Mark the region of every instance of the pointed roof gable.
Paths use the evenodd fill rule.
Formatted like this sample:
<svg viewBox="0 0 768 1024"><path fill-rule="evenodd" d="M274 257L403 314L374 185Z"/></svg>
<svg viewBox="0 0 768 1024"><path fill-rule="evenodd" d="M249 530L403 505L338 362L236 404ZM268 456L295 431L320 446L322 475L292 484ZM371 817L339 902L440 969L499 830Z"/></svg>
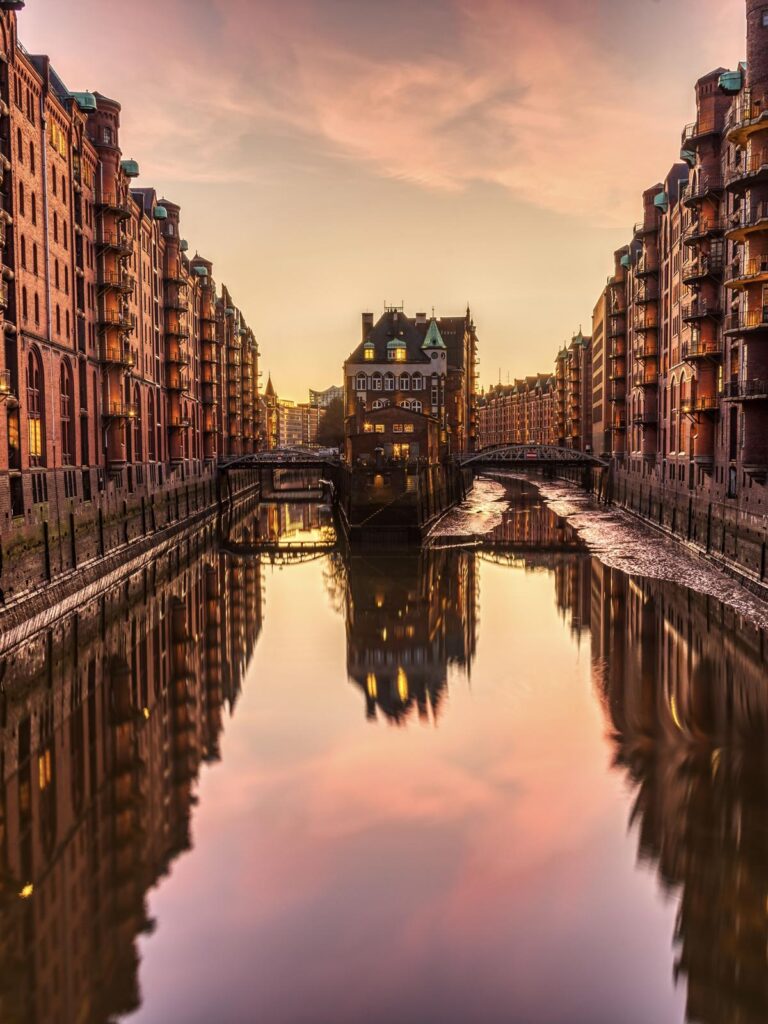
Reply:
<svg viewBox="0 0 768 1024"><path fill-rule="evenodd" d="M422 345L422 349L447 349L439 329L435 318L433 317L429 325L424 341Z"/></svg>
<svg viewBox="0 0 768 1024"><path fill-rule="evenodd" d="M265 390L265 396L275 397L275 392L271 378L271 373L268 377L268 381Z"/></svg>

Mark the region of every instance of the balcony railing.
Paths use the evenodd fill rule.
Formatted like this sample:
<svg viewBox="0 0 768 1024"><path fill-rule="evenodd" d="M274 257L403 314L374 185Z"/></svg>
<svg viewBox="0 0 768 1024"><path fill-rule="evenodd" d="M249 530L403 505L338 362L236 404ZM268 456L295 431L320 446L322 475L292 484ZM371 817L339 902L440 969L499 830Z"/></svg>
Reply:
<svg viewBox="0 0 768 1024"><path fill-rule="evenodd" d="M135 286L135 278L131 275L127 273L116 271L107 271L101 274L98 285L102 288L109 288L117 290L124 294L131 294Z"/></svg>
<svg viewBox="0 0 768 1024"><path fill-rule="evenodd" d="M121 401L107 403L104 410L104 417L110 419L133 419L138 417L138 410L135 404Z"/></svg>
<svg viewBox="0 0 768 1024"><path fill-rule="evenodd" d="M683 321L689 322L705 318L716 318L720 316L722 312L721 304L719 298L697 298L683 305L681 314Z"/></svg>
<svg viewBox="0 0 768 1024"><path fill-rule="evenodd" d="M723 397L727 399L740 401L745 400L761 400L768 399L768 380L764 379L753 379L749 380L736 380L726 382L723 387Z"/></svg>
<svg viewBox="0 0 768 1024"><path fill-rule="evenodd" d="M722 219L717 216L699 216L687 222L684 227L683 232L683 240L685 244L691 244L710 235L721 233L724 229L724 225Z"/></svg>
<svg viewBox="0 0 768 1024"><path fill-rule="evenodd" d="M642 361L656 358L658 355L658 345L654 342L647 342L633 352L636 360Z"/></svg>
<svg viewBox="0 0 768 1024"><path fill-rule="evenodd" d="M113 192L107 192L99 195L96 200L97 206L103 210L114 213L120 217L130 217L131 213L131 200L127 197L122 197Z"/></svg>
<svg viewBox="0 0 768 1024"><path fill-rule="evenodd" d="M686 262L683 266L683 281L686 283L711 276L717 276L723 272L724 264L724 260L722 255L700 255L693 259Z"/></svg>
<svg viewBox="0 0 768 1024"><path fill-rule="evenodd" d="M756 279L768 274L768 255L765 255L748 259L736 259L729 267L726 276L726 284L733 286L734 282L741 282L748 283L751 279Z"/></svg>
<svg viewBox="0 0 768 1024"><path fill-rule="evenodd" d="M635 295L635 301L640 304L645 304L658 301L659 295L658 287L657 283L646 279L640 282Z"/></svg>
<svg viewBox="0 0 768 1024"><path fill-rule="evenodd" d="M716 358L722 355L723 349L722 341L719 339L707 340L697 339L683 344L681 352L683 361L696 361L700 359Z"/></svg>
<svg viewBox="0 0 768 1024"><path fill-rule="evenodd" d="M133 244L130 238L117 232L108 232L100 232L97 238L97 245L104 249L110 249L116 252L120 255L130 255L133 250Z"/></svg>
<svg viewBox="0 0 768 1024"><path fill-rule="evenodd" d="M135 358L133 353L129 347L107 342L102 340L99 348L99 352L101 361L107 364L117 365L127 369L132 369L135 365Z"/></svg>
<svg viewBox="0 0 768 1024"><path fill-rule="evenodd" d="M768 176L768 150L761 150L754 153L741 163L727 168L725 182L726 186L731 187L744 183L759 177Z"/></svg>
<svg viewBox="0 0 768 1024"><path fill-rule="evenodd" d="M634 374L632 379L633 387L640 388L658 387L658 374L654 372L652 373L638 373Z"/></svg>
<svg viewBox="0 0 768 1024"><path fill-rule="evenodd" d="M759 309L736 312L728 315L726 319L725 326L726 331L730 333L735 333L741 331L764 330L768 328L768 305Z"/></svg>
<svg viewBox="0 0 768 1024"><path fill-rule="evenodd" d="M654 331L658 330L658 317L656 311L652 312L642 308L637 310L633 319L633 326L636 331Z"/></svg>
<svg viewBox="0 0 768 1024"><path fill-rule="evenodd" d="M644 254L638 259L635 270L638 277L647 276L653 274L657 274L659 270L659 263L658 256L651 256Z"/></svg>
<svg viewBox="0 0 768 1024"><path fill-rule="evenodd" d="M713 175L699 174L694 181L690 181L683 189L681 193L682 202L687 205L693 203L710 195L716 195L723 191L724 183L721 175Z"/></svg>
<svg viewBox="0 0 768 1024"><path fill-rule="evenodd" d="M709 134L715 133L720 130L714 117L703 117L692 123L685 126L682 131L681 136L682 147L687 148L690 143Z"/></svg>
<svg viewBox="0 0 768 1024"><path fill-rule="evenodd" d="M135 314L118 310L110 309L103 309L99 315L99 323L105 328L116 327L124 331L130 331L134 329L136 325L136 321Z"/></svg>
<svg viewBox="0 0 768 1024"><path fill-rule="evenodd" d="M753 204L745 209L736 211L724 220L724 226L726 233L736 235L747 232L761 225L768 229L768 202L762 201Z"/></svg>
<svg viewBox="0 0 768 1024"><path fill-rule="evenodd" d="M686 415L698 413L710 413L719 411L720 404L720 400L718 396L695 396L681 401L681 412Z"/></svg>
<svg viewBox="0 0 768 1024"><path fill-rule="evenodd" d="M638 426L655 426L658 422L658 413L649 411L636 413L633 417L633 423Z"/></svg>

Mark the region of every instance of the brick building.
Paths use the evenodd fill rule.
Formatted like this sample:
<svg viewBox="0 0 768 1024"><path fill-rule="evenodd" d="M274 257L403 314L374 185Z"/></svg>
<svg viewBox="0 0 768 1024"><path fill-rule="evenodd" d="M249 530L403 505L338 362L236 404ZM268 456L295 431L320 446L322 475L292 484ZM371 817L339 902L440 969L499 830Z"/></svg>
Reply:
<svg viewBox="0 0 768 1024"><path fill-rule="evenodd" d="M716 541L722 552L764 577L768 568L759 537L764 536L768 489L768 8L762 0L747 0L747 59L733 71L718 67L698 80L695 87L696 119L683 129L680 157L663 179L642 193L642 214L627 245L614 252L612 273L593 313L593 339L590 356L579 371L573 365L573 347L561 350L555 363L557 443L583 445L590 432L595 453L611 455L620 500L710 549ZM499 437L498 421L487 408L481 415L483 445ZM486 397L486 406L508 400L502 393ZM573 390L580 372L581 402ZM583 418L588 407L592 416L591 427Z"/></svg>
<svg viewBox="0 0 768 1024"><path fill-rule="evenodd" d="M369 447L366 436L374 427L369 414L389 408L407 410L418 415L406 418L415 431L408 443L393 440L384 445L387 455L406 452L409 458L434 458L433 426L436 425L438 445L437 456L475 450L477 439L477 401L476 388L477 336L469 308L464 317L428 318L423 312L410 319L400 307L389 307L374 325L373 314L363 313L361 342L344 364L347 458L352 462L357 456L357 449L367 452ZM406 426L396 417L395 426ZM382 428L387 417L380 417Z"/></svg>
<svg viewBox="0 0 768 1024"><path fill-rule="evenodd" d="M148 188L134 187L140 166L120 151L120 104L98 93L72 93L45 57L29 55L17 41L17 4L0 6L0 126L3 190L0 214L2 341L0 348L0 537L4 550L32 542L32 531L45 528L47 578L58 568L50 565L52 538L57 538L59 568L72 567L68 550L75 532L93 523L98 509L105 518L127 503L138 503L171 488L209 479L219 457L253 451L259 446L258 345L226 288L216 289L211 262L191 254L181 231L180 208Z"/></svg>

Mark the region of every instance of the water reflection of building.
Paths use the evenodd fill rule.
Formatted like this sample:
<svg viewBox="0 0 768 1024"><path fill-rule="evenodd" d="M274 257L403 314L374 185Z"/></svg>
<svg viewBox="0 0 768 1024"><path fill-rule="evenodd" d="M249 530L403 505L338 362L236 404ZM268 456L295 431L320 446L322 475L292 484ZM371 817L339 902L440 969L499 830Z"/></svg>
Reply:
<svg viewBox="0 0 768 1024"><path fill-rule="evenodd" d="M438 717L446 686L449 666L457 665L469 674L475 651L477 588L475 553L458 550L425 550L421 552L391 555L353 556L348 563L346 594L348 676L364 691L368 717L376 717L378 710L391 721L402 722L414 712L421 718Z"/></svg>
<svg viewBox="0 0 768 1024"><path fill-rule="evenodd" d="M259 563L230 564L220 555L183 547L169 553L144 572L35 639L2 665L0 754L0 1018L4 1022L104 1022L139 1006L136 936L154 926L146 914L146 892L190 844L190 815L200 763L218 759L224 709L235 704L246 664L260 632L262 599Z"/></svg>
<svg viewBox="0 0 768 1024"><path fill-rule="evenodd" d="M676 955L675 974L687 983L687 1019L698 1024L757 1024L768 1019L768 840L768 688L766 684L767 634L744 621L714 599L661 581L634 580L592 559L590 621L594 674L614 739L617 766L626 773L636 791L631 820L637 830L640 859L656 868L664 888L680 896L675 934Z"/></svg>

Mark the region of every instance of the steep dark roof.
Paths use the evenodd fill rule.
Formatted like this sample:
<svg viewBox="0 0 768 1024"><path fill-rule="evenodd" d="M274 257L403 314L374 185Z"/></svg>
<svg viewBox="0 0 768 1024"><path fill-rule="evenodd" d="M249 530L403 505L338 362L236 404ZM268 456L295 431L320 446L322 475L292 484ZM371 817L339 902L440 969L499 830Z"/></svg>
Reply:
<svg viewBox="0 0 768 1024"><path fill-rule="evenodd" d="M402 310L390 309L383 314L372 328L364 342L360 343L350 355L348 361L354 363L360 363L364 361L365 342L374 344L374 362L387 362L387 344L394 340L403 340L406 345L406 362L430 362L429 355L421 349L430 328L431 318L426 318L419 321L407 316ZM465 369L464 350L464 337L467 326L467 318L463 316L437 318L436 323L446 348L449 367L455 369Z"/></svg>

